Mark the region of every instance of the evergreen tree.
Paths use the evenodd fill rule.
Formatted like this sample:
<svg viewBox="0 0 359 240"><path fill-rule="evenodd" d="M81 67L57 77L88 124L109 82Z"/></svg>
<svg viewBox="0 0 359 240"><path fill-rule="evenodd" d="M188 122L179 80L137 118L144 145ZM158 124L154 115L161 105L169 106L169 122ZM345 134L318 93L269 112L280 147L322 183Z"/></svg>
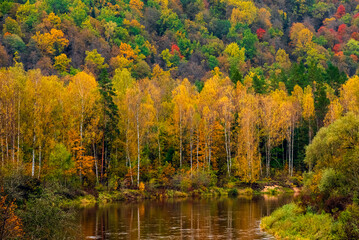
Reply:
<svg viewBox="0 0 359 240"><path fill-rule="evenodd" d="M102 140L101 168L101 180L104 181L104 175L106 167L108 167L107 156L109 156L111 152L112 143L118 132L117 126L118 118L118 109L116 104L114 103L113 98L115 94L113 87L112 81L109 79L107 69L103 69L99 77L99 85L101 97L102 105L102 112L103 116L102 123L102 129L103 133Z"/></svg>

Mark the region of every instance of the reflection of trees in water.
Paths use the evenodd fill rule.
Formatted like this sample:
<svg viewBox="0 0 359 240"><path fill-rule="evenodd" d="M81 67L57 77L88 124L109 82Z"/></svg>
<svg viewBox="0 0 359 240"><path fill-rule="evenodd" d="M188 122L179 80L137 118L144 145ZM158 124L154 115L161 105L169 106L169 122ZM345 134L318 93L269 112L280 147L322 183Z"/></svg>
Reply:
<svg viewBox="0 0 359 240"><path fill-rule="evenodd" d="M180 239L198 239L211 236L216 239L230 239L234 238L249 239L260 236L258 228L258 223L261 217L265 215L269 215L275 208L284 204L290 201L291 197L270 197L265 195L253 198L239 198L233 199L229 198L213 199L189 199L178 201L146 201L139 203L122 203L114 204L82 210L81 217L81 221L83 232L86 236L97 236L103 239L131 239L167 237L172 237Z"/></svg>

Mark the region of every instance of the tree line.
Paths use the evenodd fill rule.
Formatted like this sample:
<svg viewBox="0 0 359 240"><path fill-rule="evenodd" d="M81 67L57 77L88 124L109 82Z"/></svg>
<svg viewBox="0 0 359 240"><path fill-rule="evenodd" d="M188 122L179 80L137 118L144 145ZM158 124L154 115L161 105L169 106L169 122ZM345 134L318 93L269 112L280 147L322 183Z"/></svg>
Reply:
<svg viewBox="0 0 359 240"><path fill-rule="evenodd" d="M261 80L259 76L254 73L247 74L242 80L235 83L216 68L212 72L212 76L199 86L190 83L188 79L176 80L170 77L170 73L155 65L150 77L136 81L125 67L117 70L111 79L103 67L97 76L87 71L64 77L42 75L40 70L25 71L20 62L14 66L0 71L1 147L1 167L4 172L16 169L37 178L54 178L60 181L79 181L83 184L103 183L112 179L128 186L137 186L141 181L146 182L167 175L171 178L176 170L190 176L199 171L215 174L217 178L237 177L246 182L254 182L261 177L274 177L273 169L286 169L288 176L305 169L300 151L309 143L319 127L328 125L348 111L358 112L358 76L351 78L336 91L328 84L323 84L328 102L322 123L318 123L317 96L323 88L314 83L303 88L296 84L290 92L284 83L279 82L277 87L263 93L256 92L255 83Z"/></svg>

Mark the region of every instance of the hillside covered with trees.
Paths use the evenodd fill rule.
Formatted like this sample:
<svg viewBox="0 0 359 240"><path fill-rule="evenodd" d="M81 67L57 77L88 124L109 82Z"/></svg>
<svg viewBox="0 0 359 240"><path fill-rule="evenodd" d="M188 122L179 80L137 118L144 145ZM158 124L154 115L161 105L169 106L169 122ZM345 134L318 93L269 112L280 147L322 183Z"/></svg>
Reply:
<svg viewBox="0 0 359 240"><path fill-rule="evenodd" d="M257 181L274 179L287 185L300 184L303 171L312 170L314 163L305 159L305 148L321 128L329 125L349 112L359 115L359 79L357 75L359 55L359 1L281 0L145 0L2 0L0 4L0 142L0 181L4 181L5 191L19 201L28 198L8 191L17 184L21 185L29 178L41 182L55 182L67 187L78 187L90 192L102 185L110 189L176 189L187 191L214 186L231 186L236 182L251 184Z"/></svg>
<svg viewBox="0 0 359 240"><path fill-rule="evenodd" d="M33 176L42 177L77 174L80 181L93 184L114 178L129 185L160 178L160 174L171 175L172 169L180 169L190 174L201 169L209 170L218 177L239 176L250 183L261 177L273 176L271 169L288 168L288 174L305 169L304 149L319 128L332 122L345 112L355 110L357 77L353 78L342 87L347 79L356 73L357 65L358 26L356 2L306 1L216 1L212 2L180 1L91 1L45 0L41 1L3 1L0 5L2 33L0 49L1 66L12 68L1 70L1 140L2 166L21 167Z"/></svg>

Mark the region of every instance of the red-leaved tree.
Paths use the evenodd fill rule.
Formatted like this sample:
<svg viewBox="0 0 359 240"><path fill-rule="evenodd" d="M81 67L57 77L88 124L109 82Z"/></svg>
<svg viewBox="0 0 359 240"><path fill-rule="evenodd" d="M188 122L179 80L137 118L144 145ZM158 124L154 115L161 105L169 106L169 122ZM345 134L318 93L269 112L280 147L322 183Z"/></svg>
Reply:
<svg viewBox="0 0 359 240"><path fill-rule="evenodd" d="M345 15L346 13L345 7L342 5L340 5L337 10L336 15L335 13L335 17L339 19Z"/></svg>
<svg viewBox="0 0 359 240"><path fill-rule="evenodd" d="M264 35L266 32L264 29L261 28L257 29L256 33L258 38L258 39L262 39Z"/></svg>
<svg viewBox="0 0 359 240"><path fill-rule="evenodd" d="M179 47L175 44L172 44L171 49L171 54L174 54L172 55L177 54L179 55L182 60L183 56L180 51Z"/></svg>

